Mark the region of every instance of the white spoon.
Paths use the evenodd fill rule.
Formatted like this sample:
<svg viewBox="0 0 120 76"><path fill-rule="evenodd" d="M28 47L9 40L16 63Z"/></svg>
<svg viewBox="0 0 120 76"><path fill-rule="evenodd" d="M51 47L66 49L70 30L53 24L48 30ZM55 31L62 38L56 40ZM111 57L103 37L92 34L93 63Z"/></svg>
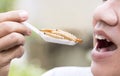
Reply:
<svg viewBox="0 0 120 76"><path fill-rule="evenodd" d="M42 38L46 41L48 42L61 44L70 45L74 45L78 43L78 42L73 41L65 39L61 39L53 37L47 35L43 32L38 29L29 23L25 22L22 23L33 31L40 36L42 37L40 38Z"/></svg>

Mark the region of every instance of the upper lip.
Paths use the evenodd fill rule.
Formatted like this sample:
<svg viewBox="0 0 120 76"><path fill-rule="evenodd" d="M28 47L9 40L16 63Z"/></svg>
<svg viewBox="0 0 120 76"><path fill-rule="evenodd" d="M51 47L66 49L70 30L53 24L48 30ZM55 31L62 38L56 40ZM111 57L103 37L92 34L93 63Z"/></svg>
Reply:
<svg viewBox="0 0 120 76"><path fill-rule="evenodd" d="M94 31L94 36L101 36L105 38L106 40L113 41L111 39L104 31L100 30L98 31ZM96 40L96 37L95 38Z"/></svg>
<svg viewBox="0 0 120 76"><path fill-rule="evenodd" d="M107 35L104 31L100 30L98 31L94 31L94 36L96 41L98 38L98 36L103 38L107 40L108 41L112 42L111 38L109 38L111 37ZM100 38L99 37L99 39L100 39Z"/></svg>

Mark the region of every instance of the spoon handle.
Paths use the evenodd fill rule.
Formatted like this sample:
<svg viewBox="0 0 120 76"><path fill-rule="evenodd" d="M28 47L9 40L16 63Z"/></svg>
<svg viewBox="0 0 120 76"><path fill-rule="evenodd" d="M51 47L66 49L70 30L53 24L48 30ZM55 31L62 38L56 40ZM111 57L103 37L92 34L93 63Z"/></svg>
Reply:
<svg viewBox="0 0 120 76"><path fill-rule="evenodd" d="M23 24L29 28L36 33L40 35L43 34L39 31L41 30L39 30L35 27L29 23L27 22L23 22Z"/></svg>

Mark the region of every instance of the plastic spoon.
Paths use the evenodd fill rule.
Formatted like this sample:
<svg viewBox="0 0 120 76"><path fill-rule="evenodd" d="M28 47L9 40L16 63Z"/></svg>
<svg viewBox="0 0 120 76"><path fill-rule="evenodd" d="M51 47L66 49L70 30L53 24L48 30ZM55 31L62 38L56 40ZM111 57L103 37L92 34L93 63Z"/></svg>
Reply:
<svg viewBox="0 0 120 76"><path fill-rule="evenodd" d="M25 22L22 23L29 28L37 34L44 40L47 42L55 43L69 45L74 45L78 43L78 42L68 40L64 39L60 39L52 37L47 35L43 32L38 29L29 23Z"/></svg>

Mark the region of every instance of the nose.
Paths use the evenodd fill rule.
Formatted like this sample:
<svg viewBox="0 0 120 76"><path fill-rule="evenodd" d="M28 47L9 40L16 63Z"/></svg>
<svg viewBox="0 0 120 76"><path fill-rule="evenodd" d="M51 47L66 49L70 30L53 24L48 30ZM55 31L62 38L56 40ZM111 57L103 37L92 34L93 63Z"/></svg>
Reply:
<svg viewBox="0 0 120 76"><path fill-rule="evenodd" d="M109 25L116 25L118 21L117 15L114 9L113 10L114 6L113 8L110 4L104 3L104 4L96 8L96 9L93 16L93 25L96 25L98 21L99 23L100 21L105 23Z"/></svg>

